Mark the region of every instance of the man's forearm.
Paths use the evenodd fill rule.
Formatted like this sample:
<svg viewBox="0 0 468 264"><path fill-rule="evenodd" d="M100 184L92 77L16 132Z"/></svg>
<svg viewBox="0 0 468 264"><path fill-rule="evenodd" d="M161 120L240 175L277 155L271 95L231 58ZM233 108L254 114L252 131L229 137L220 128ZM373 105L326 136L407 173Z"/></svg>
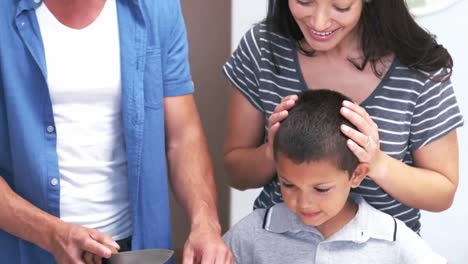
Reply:
<svg viewBox="0 0 468 264"><path fill-rule="evenodd" d="M207 146L206 140L200 127L195 129L196 131L186 132L182 140L175 144L169 146L168 151L169 168L172 186L178 200L186 210L189 216L192 226L203 224L215 225L215 228L219 229L218 217L216 209L216 200L217 198L212 164Z"/></svg>
<svg viewBox="0 0 468 264"><path fill-rule="evenodd" d="M201 260L207 263L233 263L232 256L221 237L221 230L218 218L216 203L217 198L212 164L207 145L192 94L183 96L167 97L164 100L166 142L166 146L170 177L173 189L179 202L185 209L190 219L192 229L184 246L183 263L197 263Z"/></svg>
<svg viewBox="0 0 468 264"><path fill-rule="evenodd" d="M52 240L50 235L56 223L60 221L59 219L39 209L21 197L12 190L3 177L0 176L0 229L1 229L11 234L33 243L47 250L51 247Z"/></svg>

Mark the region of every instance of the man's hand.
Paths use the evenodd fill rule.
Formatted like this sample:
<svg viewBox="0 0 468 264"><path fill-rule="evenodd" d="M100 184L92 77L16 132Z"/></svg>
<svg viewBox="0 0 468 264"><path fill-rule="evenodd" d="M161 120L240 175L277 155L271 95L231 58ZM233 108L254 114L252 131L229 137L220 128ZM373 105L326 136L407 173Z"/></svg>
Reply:
<svg viewBox="0 0 468 264"><path fill-rule="evenodd" d="M191 223L191 232L184 248L183 264L208 264L233 263L233 257L221 238L221 232L216 207L216 192L213 169L206 141L196 107L193 95L164 97L164 103L166 138L166 148L169 168L171 185L178 201L186 211Z"/></svg>
<svg viewBox="0 0 468 264"><path fill-rule="evenodd" d="M207 226L203 227L199 227L193 228L184 246L183 260L183 264L230 264L234 263L232 254L223 241L220 234L219 228L214 228Z"/></svg>
<svg viewBox="0 0 468 264"><path fill-rule="evenodd" d="M80 264L89 263L99 263L101 258L110 258L113 252L107 245L120 249L119 248L118 244L109 236L99 231L74 224L59 222L57 225L52 236L51 248L49 250L54 257L57 263L76 263ZM95 256L92 256L93 262L85 255L89 253Z"/></svg>
<svg viewBox="0 0 468 264"><path fill-rule="evenodd" d="M86 264L102 264L102 257L100 257L91 253L86 251L86 252L83 253L83 259ZM109 248L111 250L112 254L117 253L119 252L118 248L108 244L105 244L105 246Z"/></svg>

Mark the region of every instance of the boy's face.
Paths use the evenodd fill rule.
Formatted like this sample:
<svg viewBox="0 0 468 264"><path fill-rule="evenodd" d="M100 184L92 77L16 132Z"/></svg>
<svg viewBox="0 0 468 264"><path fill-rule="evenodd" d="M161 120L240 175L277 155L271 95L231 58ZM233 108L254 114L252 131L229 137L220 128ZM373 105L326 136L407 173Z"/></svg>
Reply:
<svg viewBox="0 0 468 264"><path fill-rule="evenodd" d="M328 160L313 162L305 162L298 165L291 160L280 153L279 153L276 164L283 197L285 204L308 225L318 227L327 223L331 219L339 221L340 215L344 214L344 210L351 187L357 187L368 171L363 172L358 168L359 175L354 174L350 180L348 172L339 168L335 162Z"/></svg>

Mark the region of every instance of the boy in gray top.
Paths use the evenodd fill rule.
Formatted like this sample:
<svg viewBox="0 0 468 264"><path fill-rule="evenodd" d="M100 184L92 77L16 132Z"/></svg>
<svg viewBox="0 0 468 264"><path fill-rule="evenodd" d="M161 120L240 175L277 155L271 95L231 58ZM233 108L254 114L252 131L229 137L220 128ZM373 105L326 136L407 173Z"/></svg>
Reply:
<svg viewBox="0 0 468 264"><path fill-rule="evenodd" d="M359 196L350 195L351 188L356 188L365 177L368 171L368 164L359 162L346 145L347 138L340 132L340 124L352 125L338 113L344 100L350 100L341 94L326 90L310 90L303 93L280 126L275 137L274 150L276 165L284 203L279 203L268 209L258 209L243 219L223 236L234 255L237 264L261 264L340 263L419 264L446 263L446 260L432 251L428 244L402 222L370 206Z"/></svg>

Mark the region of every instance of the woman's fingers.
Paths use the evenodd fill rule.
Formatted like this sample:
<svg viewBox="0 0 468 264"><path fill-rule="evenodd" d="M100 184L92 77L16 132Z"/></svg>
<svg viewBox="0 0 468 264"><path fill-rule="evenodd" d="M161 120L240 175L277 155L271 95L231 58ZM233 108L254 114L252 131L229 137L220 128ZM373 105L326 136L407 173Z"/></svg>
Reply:
<svg viewBox="0 0 468 264"><path fill-rule="evenodd" d="M347 145L348 147L354 154L360 162L372 163L371 162L372 156L373 154L367 151L363 148L350 139L347 140Z"/></svg>
<svg viewBox="0 0 468 264"><path fill-rule="evenodd" d="M284 120L288 115L288 111L294 106L295 102L299 97L296 95L290 95L282 98L281 103L276 106L273 113L269 116L268 121L268 142L266 150L267 156L268 158L273 159L273 143L276 132L280 126L280 122Z"/></svg>
<svg viewBox="0 0 468 264"><path fill-rule="evenodd" d="M340 111L340 112L348 121L354 125L356 129L343 124L340 128L341 132L349 138L347 142L348 148L353 152L360 162L374 163L380 151L378 127L364 108L361 107L356 104L349 101L343 101L343 106Z"/></svg>
<svg viewBox="0 0 468 264"><path fill-rule="evenodd" d="M290 95L282 98L281 102L283 103L283 102L291 100L294 102L298 100L298 95L294 94L295 95Z"/></svg>
<svg viewBox="0 0 468 264"><path fill-rule="evenodd" d="M363 118L369 123L373 123L373 121L372 119L365 109L357 104L354 103L346 100L344 101L343 102L343 106L347 108L356 113Z"/></svg>
<svg viewBox="0 0 468 264"><path fill-rule="evenodd" d="M288 110L292 108L294 106L295 102L297 99L297 95L291 95L293 96L288 96L283 98L280 104L279 104L275 107L274 111L270 116L268 120L269 126L270 127L276 123L280 122L285 119L288 115Z"/></svg>
<svg viewBox="0 0 468 264"><path fill-rule="evenodd" d="M274 160L273 145L275 135L280 125L279 123L275 123L275 124L271 126L268 132L268 139L266 151L266 155L268 159L273 160Z"/></svg>
<svg viewBox="0 0 468 264"><path fill-rule="evenodd" d="M369 136L366 135L348 126L343 124L340 128L342 133L344 134L350 139L362 147L366 147L370 144L368 144L369 140Z"/></svg>
<svg viewBox="0 0 468 264"><path fill-rule="evenodd" d="M372 131L372 125L362 116L346 107L342 107L340 111L341 114L358 129L358 130L364 134L370 134Z"/></svg>
<svg viewBox="0 0 468 264"><path fill-rule="evenodd" d="M277 112L280 112L284 110L288 110L293 107L297 99L297 95L293 96L289 96L285 97L281 100L280 104L277 105L274 110L275 114Z"/></svg>
<svg viewBox="0 0 468 264"><path fill-rule="evenodd" d="M268 123L269 127L273 126L275 124L280 122L285 119L288 115L288 111L285 110L283 111L271 114L269 118L268 119Z"/></svg>

